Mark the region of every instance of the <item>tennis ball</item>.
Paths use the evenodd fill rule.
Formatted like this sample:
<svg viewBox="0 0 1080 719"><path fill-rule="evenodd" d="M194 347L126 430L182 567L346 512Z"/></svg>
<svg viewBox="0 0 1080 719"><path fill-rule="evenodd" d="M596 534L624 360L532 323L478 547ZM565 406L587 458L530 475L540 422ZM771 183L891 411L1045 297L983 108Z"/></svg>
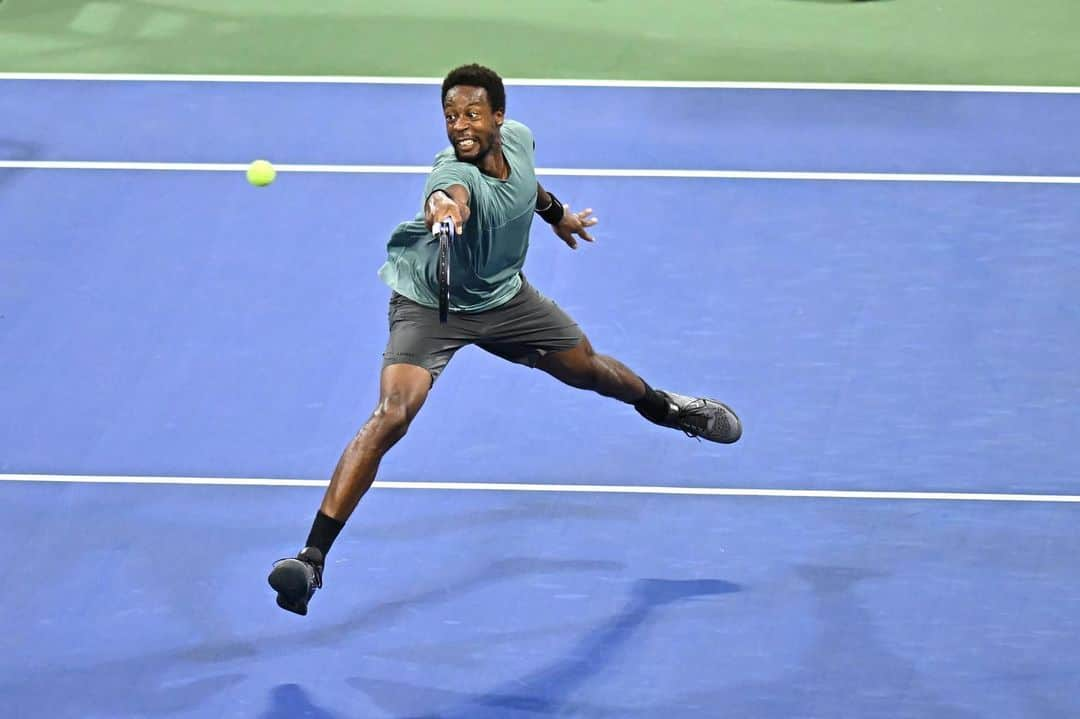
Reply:
<svg viewBox="0 0 1080 719"><path fill-rule="evenodd" d="M252 162L247 169L247 178L250 184L260 187L271 184L275 179L276 175L276 171L273 165L268 161L259 159Z"/></svg>

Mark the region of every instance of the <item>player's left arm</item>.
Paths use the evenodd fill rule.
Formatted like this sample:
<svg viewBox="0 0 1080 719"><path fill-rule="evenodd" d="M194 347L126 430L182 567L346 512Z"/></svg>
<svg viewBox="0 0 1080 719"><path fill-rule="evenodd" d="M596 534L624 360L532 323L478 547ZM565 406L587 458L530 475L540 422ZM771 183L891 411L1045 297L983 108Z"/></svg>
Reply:
<svg viewBox="0 0 1080 719"><path fill-rule="evenodd" d="M555 195L549 192L538 182L537 187L537 196L535 210L538 215L552 226L553 232L572 249L577 249L577 236L589 242L593 242L594 238L589 234L588 229L598 223L598 219L592 215L593 209L587 208L578 212L573 212L568 204L561 203Z"/></svg>

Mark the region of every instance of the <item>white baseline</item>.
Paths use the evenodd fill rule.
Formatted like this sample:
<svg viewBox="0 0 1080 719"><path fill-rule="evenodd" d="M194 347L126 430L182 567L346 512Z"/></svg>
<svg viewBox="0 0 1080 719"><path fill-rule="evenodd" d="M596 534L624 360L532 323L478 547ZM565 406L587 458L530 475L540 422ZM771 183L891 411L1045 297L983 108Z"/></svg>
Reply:
<svg viewBox="0 0 1080 719"><path fill-rule="evenodd" d="M637 80L548 78L504 78L504 84L512 86L685 89L722 89L844 91L1004 93L1043 94L1080 94L1079 86L1002 85L802 82ZM303 84L429 85L440 85L443 78L432 77L269 75L87 73L55 73L9 72L0 74L0 80L130 82L274 83Z"/></svg>
<svg viewBox="0 0 1080 719"><path fill-rule="evenodd" d="M819 490L660 486L563 484L376 481L373 486L382 489L456 491L621 494L795 498L950 501L1053 503L1080 503L1080 495L982 493L880 491L866 490ZM326 487L329 481L296 479L84 475L23 474L0 474L0 482L14 482L157 485L247 486L260 487Z"/></svg>

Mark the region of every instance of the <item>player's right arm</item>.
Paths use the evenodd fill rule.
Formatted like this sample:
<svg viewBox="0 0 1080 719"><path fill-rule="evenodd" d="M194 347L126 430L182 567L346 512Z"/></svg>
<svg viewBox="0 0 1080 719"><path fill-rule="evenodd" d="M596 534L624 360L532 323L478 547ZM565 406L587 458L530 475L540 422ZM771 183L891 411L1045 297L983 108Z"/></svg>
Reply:
<svg viewBox="0 0 1080 719"><path fill-rule="evenodd" d="M425 221L428 229L432 230L435 224L448 217L454 222L456 233L461 236L464 225L468 220L470 215L469 200L469 191L464 185L455 184L443 189L435 190L429 195L424 207Z"/></svg>

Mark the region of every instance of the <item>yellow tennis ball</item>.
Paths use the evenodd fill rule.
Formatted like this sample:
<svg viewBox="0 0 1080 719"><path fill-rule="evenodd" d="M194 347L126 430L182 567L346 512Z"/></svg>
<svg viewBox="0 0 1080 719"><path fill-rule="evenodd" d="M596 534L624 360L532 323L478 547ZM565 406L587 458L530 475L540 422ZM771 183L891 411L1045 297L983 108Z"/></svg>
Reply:
<svg viewBox="0 0 1080 719"><path fill-rule="evenodd" d="M259 159L252 162L247 169L247 178L250 184L260 187L271 184L275 179L276 175L276 171L273 165L268 161Z"/></svg>

